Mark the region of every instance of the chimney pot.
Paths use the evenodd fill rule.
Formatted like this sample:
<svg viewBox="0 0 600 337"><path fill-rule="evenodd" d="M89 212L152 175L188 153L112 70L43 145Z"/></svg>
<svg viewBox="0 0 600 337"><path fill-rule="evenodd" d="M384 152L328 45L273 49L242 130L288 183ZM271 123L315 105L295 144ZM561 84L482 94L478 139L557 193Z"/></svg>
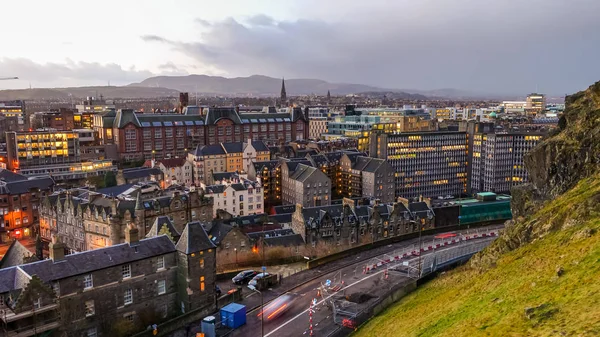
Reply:
<svg viewBox="0 0 600 337"><path fill-rule="evenodd" d="M139 231L137 227L132 223L131 222L128 226L126 233L126 242L131 246L133 246L139 244Z"/></svg>

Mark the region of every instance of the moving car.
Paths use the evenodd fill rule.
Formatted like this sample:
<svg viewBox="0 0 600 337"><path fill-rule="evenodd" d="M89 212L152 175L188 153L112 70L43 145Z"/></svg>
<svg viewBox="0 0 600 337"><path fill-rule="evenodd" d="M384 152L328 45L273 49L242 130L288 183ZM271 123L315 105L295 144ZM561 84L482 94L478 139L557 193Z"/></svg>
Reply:
<svg viewBox="0 0 600 337"><path fill-rule="evenodd" d="M255 276L252 279L248 284L250 286L257 287L257 283L261 280L270 275L269 273L265 272L264 273L260 273Z"/></svg>
<svg viewBox="0 0 600 337"><path fill-rule="evenodd" d="M234 277L232 279L233 283L239 285L245 284L246 283L253 279L257 274L257 272L252 270L246 270L239 273Z"/></svg>
<svg viewBox="0 0 600 337"><path fill-rule="evenodd" d="M271 321L282 315L284 313L292 306L297 296L294 294L289 293L281 296L277 298L270 303L265 306L263 310L258 313L257 317L261 318L261 315L264 315L263 319L266 321Z"/></svg>

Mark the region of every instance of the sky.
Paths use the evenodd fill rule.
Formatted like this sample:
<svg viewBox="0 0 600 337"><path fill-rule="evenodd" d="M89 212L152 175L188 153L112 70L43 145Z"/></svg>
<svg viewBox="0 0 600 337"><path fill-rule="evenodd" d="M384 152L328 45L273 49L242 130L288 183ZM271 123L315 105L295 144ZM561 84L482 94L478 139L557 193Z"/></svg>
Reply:
<svg viewBox="0 0 600 337"><path fill-rule="evenodd" d="M0 40L0 77L18 76L20 80L0 81L0 89L97 85L127 85L152 76L198 74L234 77L257 74L282 78L316 78L332 82L357 83L386 88L428 90L450 88L475 92L499 94L525 94L536 91L554 95L562 95L580 90L599 80L600 26L600 1L596 0L246 0L209 1L203 0L106 0L93 2L85 0L23 0L4 1Z"/></svg>

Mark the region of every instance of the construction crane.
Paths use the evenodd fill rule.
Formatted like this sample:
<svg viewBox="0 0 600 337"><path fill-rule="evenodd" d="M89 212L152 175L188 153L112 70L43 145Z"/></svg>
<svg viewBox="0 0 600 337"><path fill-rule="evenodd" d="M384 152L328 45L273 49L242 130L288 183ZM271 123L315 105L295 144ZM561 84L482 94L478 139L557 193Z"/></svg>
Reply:
<svg viewBox="0 0 600 337"><path fill-rule="evenodd" d="M17 77L7 77L3 78L0 78L0 80L16 80L20 78Z"/></svg>

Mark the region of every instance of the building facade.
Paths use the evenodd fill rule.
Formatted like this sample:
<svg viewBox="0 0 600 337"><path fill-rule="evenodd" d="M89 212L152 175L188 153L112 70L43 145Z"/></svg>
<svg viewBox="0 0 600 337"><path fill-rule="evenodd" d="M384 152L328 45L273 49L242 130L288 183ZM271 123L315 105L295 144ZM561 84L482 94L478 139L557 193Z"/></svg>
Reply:
<svg viewBox="0 0 600 337"><path fill-rule="evenodd" d="M395 170L385 159L371 158L353 153L351 154L344 154L340 160L341 174L343 180L347 181L347 183L342 183L342 192L345 197L361 197L379 200L380 203L392 203L395 199Z"/></svg>
<svg viewBox="0 0 600 337"><path fill-rule="evenodd" d="M466 132L448 132L398 133L371 135L370 146L370 156L387 160L396 171L396 197L404 197L413 198L421 196L426 197L434 197L451 195L458 196L467 191L468 159L468 144Z"/></svg>
<svg viewBox="0 0 600 337"><path fill-rule="evenodd" d="M149 167L157 167L163 172L164 178L164 188L167 188L172 185L192 186L194 182L193 175L194 167L193 163L183 158L172 158L170 159L165 159L158 161L151 160L146 162L144 166Z"/></svg>
<svg viewBox="0 0 600 337"><path fill-rule="evenodd" d="M539 133L522 133L510 132L508 133L476 133L474 137L472 153L472 163L471 186L472 193L485 192L489 192L504 193L509 192L513 187L521 185L528 182L528 174L524 165L523 159L525 154L535 147L543 139L543 134Z"/></svg>
<svg viewBox="0 0 600 337"><path fill-rule="evenodd" d="M216 251L200 223L189 223L185 227L181 238L175 243L165 235L140 240L136 226L128 226L125 243L92 251L65 256L63 243L55 239L50 245L50 259L0 270L0 278L4 286L0 290L3 300L0 304L2 329L6 336L58 335L94 337L101 336L126 336L145 330L147 326L163 322L193 310L204 310L207 315L215 310Z"/></svg>
<svg viewBox="0 0 600 337"><path fill-rule="evenodd" d="M307 207L314 206L329 205L331 202L331 182L328 176L318 169L303 163L295 162L283 162L281 171L282 179L282 204L301 204Z"/></svg>
<svg viewBox="0 0 600 337"><path fill-rule="evenodd" d="M97 160L81 161L78 133L71 131L52 132L47 130L40 132L7 132L7 149L8 169L15 171L29 177L40 176L50 176L56 181L84 179L90 176L104 175L107 171L115 171L116 169L111 160Z"/></svg>
<svg viewBox="0 0 600 337"><path fill-rule="evenodd" d="M225 211L234 216L240 216L265 213L264 206L263 192L260 183L251 181L246 179L242 179L236 182L233 182L220 185L213 185L205 187L206 196L213 199L214 206L213 209L213 216L216 217L219 210Z"/></svg>
<svg viewBox="0 0 600 337"><path fill-rule="evenodd" d="M68 251L75 252L87 251L118 244L124 242L127 225L132 223L136 225L141 236L145 236L149 231L157 217L166 216L170 219L177 231L181 233L186 223L196 221L210 221L213 215L212 200L197 192L183 193L175 192L174 194L145 200L129 200L117 198L83 190L74 189L46 196L40 206L40 233L46 247L53 237L58 237Z"/></svg>

